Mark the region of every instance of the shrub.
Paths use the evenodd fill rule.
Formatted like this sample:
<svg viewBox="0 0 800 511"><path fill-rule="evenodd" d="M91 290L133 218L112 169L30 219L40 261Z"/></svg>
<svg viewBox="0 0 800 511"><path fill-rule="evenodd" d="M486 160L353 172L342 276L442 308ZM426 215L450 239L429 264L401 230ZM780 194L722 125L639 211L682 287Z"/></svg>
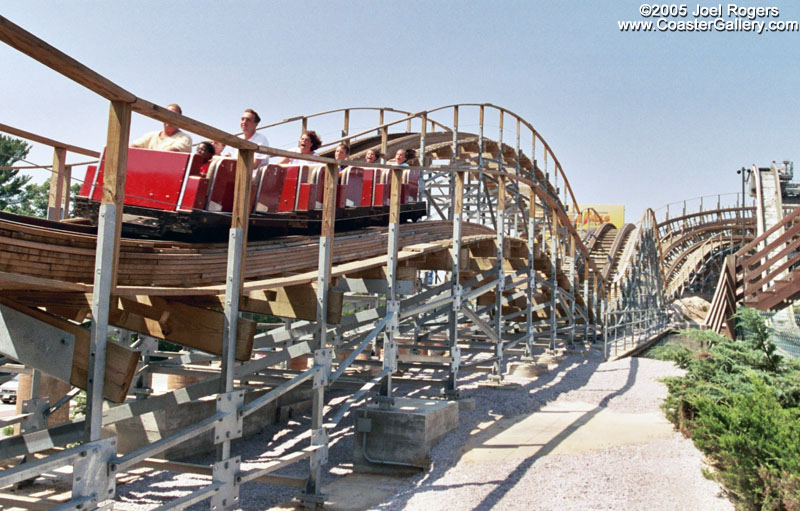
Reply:
<svg viewBox="0 0 800 511"><path fill-rule="evenodd" d="M691 331L684 333L701 341L696 349L666 345L659 353L659 357L673 360L687 371L685 376L664 379L670 393L663 405L668 418L704 452L715 470L709 474L724 486L741 510L781 510L800 511L800 366L800 361L783 359L769 339L770 332L757 312L743 308L737 315L745 339L733 340L709 332Z"/></svg>

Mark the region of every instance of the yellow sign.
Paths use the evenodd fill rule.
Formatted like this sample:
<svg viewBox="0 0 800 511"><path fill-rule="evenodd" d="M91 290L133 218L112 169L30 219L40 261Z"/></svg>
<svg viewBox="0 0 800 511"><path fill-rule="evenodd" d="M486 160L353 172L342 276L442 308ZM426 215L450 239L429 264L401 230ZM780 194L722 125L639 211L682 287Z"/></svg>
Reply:
<svg viewBox="0 0 800 511"><path fill-rule="evenodd" d="M572 213L571 216L577 229L587 229L597 227L605 223L612 223L619 229L624 223L624 213L625 207L623 205L599 204L580 204L581 213L579 216Z"/></svg>

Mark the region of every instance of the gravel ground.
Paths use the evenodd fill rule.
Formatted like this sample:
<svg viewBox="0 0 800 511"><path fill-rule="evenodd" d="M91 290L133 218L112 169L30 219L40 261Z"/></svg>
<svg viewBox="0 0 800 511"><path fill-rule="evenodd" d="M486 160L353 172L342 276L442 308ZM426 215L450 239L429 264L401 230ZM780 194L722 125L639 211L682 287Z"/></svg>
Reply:
<svg viewBox="0 0 800 511"><path fill-rule="evenodd" d="M513 509L560 510L622 510L645 509L649 511L674 510L733 510L734 506L722 494L720 487L702 476L702 454L678 432L670 438L636 445L620 445L582 453L534 457L521 462L512 459L501 463L458 464L459 447L466 442L472 427L490 416L510 416L533 413L546 404L568 401L590 404L623 413L641 413L658 412L667 392L659 378L682 374L672 363L640 358L626 359L603 363L599 352L588 352L587 356L571 355L561 361L558 368L534 380L510 377L506 380L523 385L518 391L502 391L503 400L498 400L494 389L469 386L464 393L476 400L476 410L461 414L460 428L440 443L433 451L434 468L431 472L406 481L392 503L376 508L386 511L428 509L467 509L478 511Z"/></svg>
<svg viewBox="0 0 800 511"><path fill-rule="evenodd" d="M657 413L667 389L657 379L681 373L673 364L642 358L605 362L596 350L563 356L555 362L548 372L535 379L508 376L505 381L518 385L504 390L479 385L485 379L478 375L466 377L461 388L463 397L475 399L475 410L462 410L458 429L444 438L431 452L432 467L429 471L400 481L394 498L371 509L387 511L428 509L481 511L511 509L554 510L645 509L649 511L694 509L711 510L733 510L733 506L723 495L718 485L702 476L702 455L678 433L643 444L618 445L572 454L536 455L524 460L512 459L475 464L459 463L470 434L479 423L530 414L550 403L578 402L622 413ZM187 493L209 481L202 477L162 472L118 485L117 509L135 511L148 510ZM242 456L243 468L255 467L283 450L264 451L266 443L291 437L286 424L267 427L261 434L233 444L233 454ZM352 422L348 417L333 436L324 483L351 473L353 444ZM287 501L297 494L298 489L248 483L241 488L240 499L245 510L263 510ZM303 431L308 428L308 417L297 417L288 422L290 430ZM307 461L279 471L289 475L304 475L307 471ZM214 462L210 455L186 461L201 463ZM206 502L195 505L192 509L209 509ZM287 448L303 447L307 440ZM419 396L422 392L415 390L408 394Z"/></svg>

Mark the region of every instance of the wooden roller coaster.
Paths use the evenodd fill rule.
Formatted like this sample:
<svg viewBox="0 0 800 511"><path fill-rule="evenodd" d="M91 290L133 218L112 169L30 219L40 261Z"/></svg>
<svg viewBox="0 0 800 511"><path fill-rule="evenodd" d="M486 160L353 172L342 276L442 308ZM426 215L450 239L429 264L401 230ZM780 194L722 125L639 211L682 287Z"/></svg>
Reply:
<svg viewBox="0 0 800 511"><path fill-rule="evenodd" d="M31 397L17 416L0 422L18 425L18 433L0 441L0 459L25 461L0 472L0 489L72 464L75 477L71 490L38 502L68 509L100 509L119 496L116 482L139 466L208 476L204 484L158 509L179 509L209 499L213 508L234 508L241 484L289 484L303 488L300 496L309 506L322 503L321 478L331 436L368 396L391 408L398 385L421 386L432 396L458 399L460 377L476 370L485 373L490 381L501 382L509 359L528 359L541 351L591 346L632 313L638 318L631 328L643 340L667 328L665 306L715 253L751 237L750 209L723 209L658 222L650 209L638 224L602 225L596 212L581 210L555 153L530 123L507 109L488 104L451 105L414 113L386 108L348 108L295 118L265 127L296 123L300 129L341 117L342 137L327 143L318 155L305 156L315 172L290 174L319 192L312 216L302 218L315 231L256 240L259 211L269 211L275 195L261 193L267 170L254 169L254 155L293 158L298 154L253 143L139 98L0 16L0 40L110 101L107 138L103 152L78 147L4 124L1 131L55 148L47 220L0 214L0 340L6 370L27 373L35 389L48 378L65 383L69 392L64 398ZM166 218L125 199L134 188L149 193L128 158L130 119L134 112L238 149L237 159L227 161L229 207L215 212L213 223L228 242L141 238L166 232L160 226L122 230L132 217ZM231 453L231 441L243 437L243 421L301 392L310 404L304 434L271 442L264 452L287 452L243 465ZM144 431L154 413L212 399L216 406L187 426L168 432L150 429L138 445L123 431L132 424ZM81 206L91 222L69 218L70 152L98 158ZM155 460L198 435L213 431L217 463L204 465ZM387 155L399 149L414 149L419 156L406 167L387 162L370 164L371 188L365 172L340 182L340 165L364 171L363 154L372 147ZM81 389L87 393L85 418L48 425L47 419ZM162 373L193 378L177 389L154 389L151 377ZM350 115L356 111L377 115L377 121L359 131L350 130ZM309 468L299 482L274 472L307 459ZM352 158L343 162L328 157L339 142L350 144ZM31 499L0 490L2 506L22 506ZM190 203L187 212L208 215L209 195ZM202 180L187 155L179 171ZM185 205L172 191L169 208L170 216ZM339 221L366 217L381 225L343 224ZM326 397L337 388L349 389L344 399L333 402ZM496 135L484 133L489 114L499 125ZM286 181L292 169L271 167L268 171ZM279 318L284 322L266 326L262 314ZM271 217L272 227L297 220ZM378 175L384 185L375 211ZM300 187L293 185L294 210L299 203ZM459 130L463 125L477 126L477 134ZM508 126L515 136L511 142L503 140ZM166 340L179 352L158 348ZM114 426L118 436L103 435ZM348 203L366 195L366 203Z"/></svg>

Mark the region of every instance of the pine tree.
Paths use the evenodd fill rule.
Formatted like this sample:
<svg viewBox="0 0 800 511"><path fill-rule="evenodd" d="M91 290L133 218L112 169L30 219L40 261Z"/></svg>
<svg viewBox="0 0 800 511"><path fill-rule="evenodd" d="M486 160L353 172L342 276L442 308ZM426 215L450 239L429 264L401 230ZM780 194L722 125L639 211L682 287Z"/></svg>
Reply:
<svg viewBox="0 0 800 511"><path fill-rule="evenodd" d="M27 176L18 175L20 170L6 169L1 169L12 165L27 156L30 146L25 141L4 135L0 135L0 210L15 211L21 206L24 198L25 190L25 186L31 178Z"/></svg>

